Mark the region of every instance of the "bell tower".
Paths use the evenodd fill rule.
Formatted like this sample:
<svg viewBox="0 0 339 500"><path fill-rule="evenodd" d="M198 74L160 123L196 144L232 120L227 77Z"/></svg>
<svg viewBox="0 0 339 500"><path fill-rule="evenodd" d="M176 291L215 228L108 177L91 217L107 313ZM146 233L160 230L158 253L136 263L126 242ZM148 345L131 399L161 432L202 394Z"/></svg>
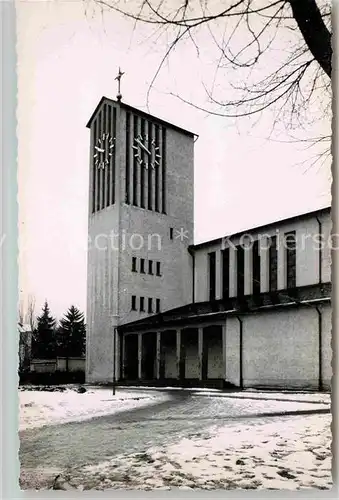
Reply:
<svg viewBox="0 0 339 500"><path fill-rule="evenodd" d="M146 316L184 305L192 301L192 264L188 246L193 243L193 162L194 134L124 103L102 97L87 125L90 130L90 161L88 246L86 380L91 383L108 383L112 381L114 364L116 368L116 379L120 378L120 347L118 337L113 347L114 330L117 325L141 319ZM117 359L113 363L114 352Z"/></svg>

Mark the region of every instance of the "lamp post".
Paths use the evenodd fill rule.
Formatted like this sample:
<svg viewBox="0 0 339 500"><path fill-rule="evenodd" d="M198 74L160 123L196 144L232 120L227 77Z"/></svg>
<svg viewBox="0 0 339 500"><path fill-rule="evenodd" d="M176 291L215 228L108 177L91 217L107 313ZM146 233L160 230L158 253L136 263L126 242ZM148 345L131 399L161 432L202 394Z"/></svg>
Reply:
<svg viewBox="0 0 339 500"><path fill-rule="evenodd" d="M113 375L112 379L113 387L113 396L115 396L115 360L115 349L116 327L114 327L113 330Z"/></svg>
<svg viewBox="0 0 339 500"><path fill-rule="evenodd" d="M113 396L115 395L116 391L116 349L117 333L117 329L119 317L118 315L113 315L112 319L112 323L113 330L112 335L113 333L113 342L112 357L113 355L112 363L113 373L112 378L113 392Z"/></svg>
<svg viewBox="0 0 339 500"><path fill-rule="evenodd" d="M113 385L113 396L115 395L116 377L116 332L117 328L115 326L113 329L113 375L112 379Z"/></svg>

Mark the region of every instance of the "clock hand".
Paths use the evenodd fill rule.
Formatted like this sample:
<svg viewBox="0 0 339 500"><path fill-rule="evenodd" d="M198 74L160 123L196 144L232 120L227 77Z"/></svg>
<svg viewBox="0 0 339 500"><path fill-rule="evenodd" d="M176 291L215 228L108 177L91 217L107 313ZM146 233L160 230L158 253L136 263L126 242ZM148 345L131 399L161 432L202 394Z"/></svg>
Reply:
<svg viewBox="0 0 339 500"><path fill-rule="evenodd" d="M99 152L104 153L105 151L105 150L96 146L93 147Z"/></svg>
<svg viewBox="0 0 339 500"><path fill-rule="evenodd" d="M151 152L145 147L141 141L137 138L136 141L140 146L142 148L150 155L151 155Z"/></svg>

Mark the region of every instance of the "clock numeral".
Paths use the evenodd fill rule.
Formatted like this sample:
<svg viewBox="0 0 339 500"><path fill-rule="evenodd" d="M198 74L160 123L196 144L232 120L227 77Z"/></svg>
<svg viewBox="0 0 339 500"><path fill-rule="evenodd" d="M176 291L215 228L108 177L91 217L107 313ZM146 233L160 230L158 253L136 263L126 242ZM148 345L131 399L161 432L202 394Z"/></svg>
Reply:
<svg viewBox="0 0 339 500"><path fill-rule="evenodd" d="M161 158L160 151L160 147L156 145L156 140L153 138L150 142L149 146L149 137L146 133L144 136L142 134L138 134L138 135L134 137L134 144L131 146L134 150L134 156L140 165L144 165L147 170L150 166L154 169L161 164L159 162ZM146 153L150 159L153 157L153 161L144 161L142 158L142 153Z"/></svg>
<svg viewBox="0 0 339 500"><path fill-rule="evenodd" d="M99 138L98 137L97 142L94 147L95 153L92 158L95 159L95 166L99 169L104 169L106 165L108 165L110 161L110 157L113 155L114 142L116 138L111 136L108 132L103 132Z"/></svg>

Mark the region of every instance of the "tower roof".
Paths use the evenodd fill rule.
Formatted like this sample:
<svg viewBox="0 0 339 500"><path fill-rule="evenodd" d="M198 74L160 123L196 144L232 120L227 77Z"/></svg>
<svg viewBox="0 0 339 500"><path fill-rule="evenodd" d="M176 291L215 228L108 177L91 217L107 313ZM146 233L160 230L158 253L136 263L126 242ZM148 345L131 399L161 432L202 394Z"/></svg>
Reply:
<svg viewBox="0 0 339 500"><path fill-rule="evenodd" d="M179 132L192 137L198 137L198 135L192 132L171 123L132 106L127 104L123 102L119 102L115 100L103 96L100 100L94 111L91 116L86 126L86 127L90 128L91 124L101 105L105 101L111 104L114 104L123 108L130 111L138 113L138 115L150 120L152 119L157 121L160 124L178 131Z"/></svg>

